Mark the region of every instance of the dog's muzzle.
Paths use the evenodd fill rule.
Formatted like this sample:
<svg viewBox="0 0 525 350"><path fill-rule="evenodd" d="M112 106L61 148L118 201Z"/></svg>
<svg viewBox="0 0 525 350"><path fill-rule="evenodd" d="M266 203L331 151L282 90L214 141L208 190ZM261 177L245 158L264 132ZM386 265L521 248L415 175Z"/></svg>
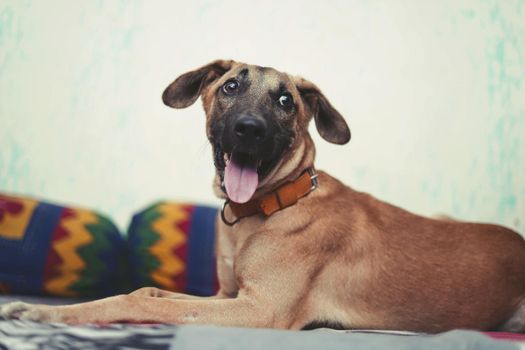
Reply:
<svg viewBox="0 0 525 350"><path fill-rule="evenodd" d="M221 187L231 201L235 203L244 203L250 200L255 192L259 183L277 163L285 149L290 146L291 131L283 129L272 118L250 113L239 113L239 114L226 116L222 118L224 124L212 128L216 133L212 136L215 154L215 164L222 181Z"/></svg>

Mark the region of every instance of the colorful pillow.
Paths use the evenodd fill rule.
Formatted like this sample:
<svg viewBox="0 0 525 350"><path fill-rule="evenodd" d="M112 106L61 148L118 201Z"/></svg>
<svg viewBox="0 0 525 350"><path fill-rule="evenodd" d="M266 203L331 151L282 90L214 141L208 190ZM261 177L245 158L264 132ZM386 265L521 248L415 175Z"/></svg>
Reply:
<svg viewBox="0 0 525 350"><path fill-rule="evenodd" d="M128 231L128 247L130 254L130 265L133 287L138 288L144 286L155 286L162 289L202 296L213 295L217 289L214 241L217 209L204 206L197 206L164 202L159 202L138 213L134 216Z"/></svg>
<svg viewBox="0 0 525 350"><path fill-rule="evenodd" d="M90 210L60 206L27 198L0 194L0 293L43 294L60 296L97 297L117 293L117 270L125 256L124 241L114 224L104 217Z"/></svg>

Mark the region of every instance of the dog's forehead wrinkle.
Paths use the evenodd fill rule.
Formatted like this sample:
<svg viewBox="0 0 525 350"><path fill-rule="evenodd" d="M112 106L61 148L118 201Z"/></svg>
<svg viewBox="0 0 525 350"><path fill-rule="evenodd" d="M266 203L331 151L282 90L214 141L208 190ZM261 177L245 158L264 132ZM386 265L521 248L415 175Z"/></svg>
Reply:
<svg viewBox="0 0 525 350"><path fill-rule="evenodd" d="M293 87L290 83L285 77L280 76L276 76L271 79L263 81L257 88L257 93L264 94L266 98L273 98L271 99L277 98L281 95L285 93L290 93L294 95Z"/></svg>
<svg viewBox="0 0 525 350"><path fill-rule="evenodd" d="M224 74L220 80L222 81L226 81L232 78L244 78L249 75L249 66L245 64L238 64L233 67L225 74Z"/></svg>
<svg viewBox="0 0 525 350"><path fill-rule="evenodd" d="M251 74L249 74L249 72L248 68L243 68L235 75L235 79L241 83L241 84L245 85L249 83L250 83Z"/></svg>

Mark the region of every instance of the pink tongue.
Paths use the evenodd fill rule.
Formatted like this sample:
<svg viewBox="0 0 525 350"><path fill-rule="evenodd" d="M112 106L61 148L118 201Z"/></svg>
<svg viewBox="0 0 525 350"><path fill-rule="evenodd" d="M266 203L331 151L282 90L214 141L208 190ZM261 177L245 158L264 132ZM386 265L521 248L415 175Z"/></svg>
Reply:
<svg viewBox="0 0 525 350"><path fill-rule="evenodd" d="M232 153L231 159L226 166L224 176L224 181L228 197L234 202L239 203L245 203L250 199L256 190L258 185L258 175L256 169L256 164L239 164Z"/></svg>

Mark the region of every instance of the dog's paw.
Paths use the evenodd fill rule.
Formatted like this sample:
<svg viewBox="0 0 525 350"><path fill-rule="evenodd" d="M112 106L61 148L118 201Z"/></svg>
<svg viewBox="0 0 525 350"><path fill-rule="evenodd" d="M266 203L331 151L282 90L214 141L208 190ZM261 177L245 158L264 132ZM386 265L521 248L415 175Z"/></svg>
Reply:
<svg viewBox="0 0 525 350"><path fill-rule="evenodd" d="M52 316L53 315L51 307L43 305L35 305L22 302L12 302L4 305L0 305L0 316L9 319L13 319L34 321L45 322L59 322L59 320L54 320Z"/></svg>
<svg viewBox="0 0 525 350"><path fill-rule="evenodd" d="M10 319L18 319L22 313L28 309L31 305L23 302L14 302L6 304L0 305L0 317L2 317Z"/></svg>

